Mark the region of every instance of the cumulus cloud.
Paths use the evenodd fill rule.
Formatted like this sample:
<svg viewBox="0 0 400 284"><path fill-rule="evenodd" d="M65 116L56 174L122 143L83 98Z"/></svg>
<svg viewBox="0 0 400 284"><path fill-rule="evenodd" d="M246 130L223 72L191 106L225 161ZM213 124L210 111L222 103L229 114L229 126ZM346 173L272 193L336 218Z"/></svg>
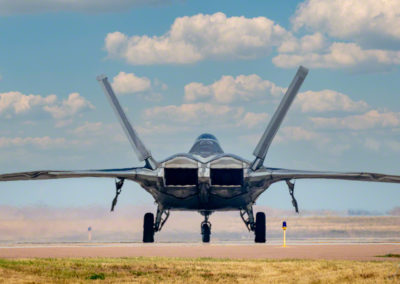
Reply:
<svg viewBox="0 0 400 284"><path fill-rule="evenodd" d="M26 113L31 110L35 107L39 107L54 104L57 100L56 95L51 95L44 97L37 95L29 94L31 95L25 95L19 92L7 92L5 93L0 93L0 114L6 114L10 115L11 113L16 114Z"/></svg>
<svg viewBox="0 0 400 284"><path fill-rule="evenodd" d="M336 42L332 44L325 50L318 52L311 52L283 53L279 54L273 58L273 62L276 66L284 68L293 68L302 64L312 68L346 68L363 69L367 71L384 69L396 65L400 64L400 51L373 49L363 49L358 45L354 43L348 43Z"/></svg>
<svg viewBox="0 0 400 284"><path fill-rule="evenodd" d="M176 18L169 31L161 36L128 36L120 32L109 33L105 39L105 47L110 57L125 59L128 63L137 65L158 64L186 64L209 58L234 58L245 59L268 55L272 48L280 45L291 34L282 27L265 17L248 18L242 17L228 17L224 14L219 12L212 15L201 14Z"/></svg>
<svg viewBox="0 0 400 284"><path fill-rule="evenodd" d="M105 127L103 123L101 122L88 122L86 121L85 123L75 128L72 132L77 135L87 135L88 133L93 134L104 134L103 131Z"/></svg>
<svg viewBox="0 0 400 284"><path fill-rule="evenodd" d="M183 122L190 122L199 125L211 121L237 121L242 117L244 112L243 108L239 107L232 107L224 105L218 105L207 103L197 103L193 104L171 105L151 108L144 111L144 116L148 119L164 121Z"/></svg>
<svg viewBox="0 0 400 284"><path fill-rule="evenodd" d="M51 114L54 119L64 119L69 118L86 109L94 109L93 105L78 93L71 93L66 100L59 102L56 95L43 96L39 95L26 95L19 92L8 92L4 93L0 93L0 114L10 118L13 116L27 113L37 110L43 111Z"/></svg>
<svg viewBox="0 0 400 284"><path fill-rule="evenodd" d="M306 129L300 126L289 126L287 127L283 127L278 133L275 139L277 143L292 141L308 141L312 140L320 143L321 141L326 143L330 140L329 139L324 137L320 134L314 131Z"/></svg>
<svg viewBox="0 0 400 284"><path fill-rule="evenodd" d="M317 112L338 111L353 112L364 111L368 109L368 104L364 101L354 101L346 95L335 91L326 89L321 91L308 91L300 93L297 97L295 101L295 105L300 108L302 112Z"/></svg>
<svg viewBox="0 0 400 284"><path fill-rule="evenodd" d="M238 122L238 126L244 126L248 128L253 128L258 125L261 124L267 124L269 115L266 113L259 113L247 112L242 119Z"/></svg>
<svg viewBox="0 0 400 284"><path fill-rule="evenodd" d="M310 118L316 127L321 128L347 129L356 130L362 130L374 128L379 128L396 127L400 126L400 113L394 112L384 111L386 112L380 112L376 110L372 110L360 115L352 115L344 117L335 117L331 118L319 117L312 117Z"/></svg>
<svg viewBox="0 0 400 284"><path fill-rule="evenodd" d="M59 146L63 146L66 144L66 140L63 138L53 138L46 136L44 137L12 137L14 138L8 137L0 137L0 148L5 147L18 146L22 146L31 145L42 148L55 147Z"/></svg>
<svg viewBox="0 0 400 284"><path fill-rule="evenodd" d="M248 101L265 97L268 95L279 96L283 94L285 89L276 85L272 82L261 78L255 74L250 75L240 75L236 77L230 76L224 76L219 80L210 85L204 85L201 83L194 82L190 83L185 86L185 101L198 101L207 98L211 98L217 102L222 103L230 103L236 101Z"/></svg>
<svg viewBox="0 0 400 284"><path fill-rule="evenodd" d="M66 100L63 100L60 104L56 105L45 105L44 110L48 112L56 119L63 119L67 117L71 117L82 111L86 109L93 109L94 107L93 105L78 93L71 93Z"/></svg>
<svg viewBox="0 0 400 284"><path fill-rule="evenodd" d="M298 6L297 10L292 20L295 30L304 27L312 30L326 33L333 37L368 43L374 45L382 45L382 41L387 40L400 42L400 2L397 0L333 0L329 1L321 0L308 0Z"/></svg>
<svg viewBox="0 0 400 284"><path fill-rule="evenodd" d="M151 80L145 77L139 77L134 74L135 73L130 73L120 72L118 75L113 78L113 81L112 86L116 92L116 93L123 94L134 93L146 91L150 90L151 86Z"/></svg>
<svg viewBox="0 0 400 284"><path fill-rule="evenodd" d="M303 53L308 52L312 52L320 50L327 46L327 42L324 36L320 33L314 33L316 34L306 35L299 39L293 36L289 36L286 40L282 42L278 49L278 52L286 53L289 52L301 52Z"/></svg>
<svg viewBox="0 0 400 284"><path fill-rule="evenodd" d="M170 2L172 1L158 0L116 0L112 1L106 0L84 0L80 1L74 0L43 0L39 1L29 0L0 0L0 15L19 14L27 14L49 12L67 11L80 12L101 12L124 11L127 9L139 6L148 5L164 4L166 2Z"/></svg>

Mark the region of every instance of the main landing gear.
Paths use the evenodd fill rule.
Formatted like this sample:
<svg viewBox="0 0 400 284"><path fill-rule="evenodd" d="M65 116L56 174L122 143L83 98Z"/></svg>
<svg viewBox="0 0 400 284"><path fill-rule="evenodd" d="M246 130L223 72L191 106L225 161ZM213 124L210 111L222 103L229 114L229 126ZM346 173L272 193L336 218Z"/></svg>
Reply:
<svg viewBox="0 0 400 284"><path fill-rule="evenodd" d="M144 215L143 236L143 242L146 243L153 243L154 241L154 236L155 232L159 232L160 231L167 220L169 216L169 210L165 210L159 205L157 209L157 214L155 220L153 213L147 213Z"/></svg>
<svg viewBox="0 0 400 284"><path fill-rule="evenodd" d="M251 205L250 205L245 208L240 210L240 215L242 219L249 231L253 231L255 235L255 242L258 243L265 243L266 241L266 220L265 213L263 212L259 212L256 214L256 218L254 218L253 210Z"/></svg>

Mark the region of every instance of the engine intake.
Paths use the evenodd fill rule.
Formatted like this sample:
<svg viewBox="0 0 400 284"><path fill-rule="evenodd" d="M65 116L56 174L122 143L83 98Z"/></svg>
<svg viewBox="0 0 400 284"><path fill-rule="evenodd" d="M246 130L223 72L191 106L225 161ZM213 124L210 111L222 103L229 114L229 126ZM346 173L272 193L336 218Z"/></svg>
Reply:
<svg viewBox="0 0 400 284"><path fill-rule="evenodd" d="M210 172L211 181L211 185L222 186L242 186L243 184L243 169L211 169Z"/></svg>
<svg viewBox="0 0 400 284"><path fill-rule="evenodd" d="M166 168L164 169L165 179L165 184L168 186L194 186L198 184L198 170L193 168Z"/></svg>

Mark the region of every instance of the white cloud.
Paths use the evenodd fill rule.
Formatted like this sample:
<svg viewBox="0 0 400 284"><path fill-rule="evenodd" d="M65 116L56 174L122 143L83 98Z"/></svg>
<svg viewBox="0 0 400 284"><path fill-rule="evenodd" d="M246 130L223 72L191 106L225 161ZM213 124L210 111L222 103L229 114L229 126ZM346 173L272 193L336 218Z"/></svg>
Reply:
<svg viewBox="0 0 400 284"><path fill-rule="evenodd" d="M99 143L99 139L105 140L114 142L121 143L126 143L127 139L121 128L118 124L105 123L101 122L89 122L87 121L79 126L73 129L68 131L70 133L74 135L79 138L79 143L87 145L95 145Z"/></svg>
<svg viewBox="0 0 400 284"><path fill-rule="evenodd" d="M236 58L245 59L268 55L272 48L280 45L291 34L269 19L265 17L248 18L242 17L228 17L222 13L216 13L212 15L201 14L176 18L169 31L161 36L134 36L130 37L120 32L109 33L105 39L105 47L110 57L121 58L132 64L140 65L153 64L164 64L171 63L184 64L191 63L208 58Z"/></svg>
<svg viewBox="0 0 400 284"><path fill-rule="evenodd" d="M56 95L51 95L44 97L37 95L25 95L19 92L7 92L5 93L0 93L0 114L4 114L9 115L12 113L17 114L25 113L31 110L35 107L39 107L54 104L57 100Z"/></svg>
<svg viewBox="0 0 400 284"><path fill-rule="evenodd" d="M285 41L284 40L278 49L278 52L284 53L291 52L303 52L301 53L317 51L323 49L327 44L326 40L322 34L320 33L314 33L316 34L306 35L299 39L293 36L288 37Z"/></svg>
<svg viewBox="0 0 400 284"><path fill-rule="evenodd" d="M349 43L335 42L326 50L318 52L294 53L283 53L276 56L272 59L273 62L276 66L284 68L293 68L299 65L304 65L311 68L354 68L362 69L367 71L384 69L400 63L400 51L373 49L363 49L358 45L354 43Z"/></svg>
<svg viewBox="0 0 400 284"><path fill-rule="evenodd" d="M67 117L71 117L86 109L93 109L94 107L93 105L78 93L71 93L66 100L63 100L61 104L55 105L48 105L44 106L44 110L48 112L56 119L63 119Z"/></svg>
<svg viewBox="0 0 400 284"><path fill-rule="evenodd" d="M325 90L319 91L307 91L299 94L295 100L295 105L300 108L302 112L315 112L338 111L355 112L360 111L364 111L368 109L368 104L364 101L354 101L344 94L331 90Z"/></svg>
<svg viewBox="0 0 400 284"><path fill-rule="evenodd" d="M86 109L94 109L93 105L78 93L71 93L67 99L59 102L56 95L40 96L42 95L26 95L19 92L8 92L6 93L0 93L0 115L10 118L14 116L28 113L34 111L41 111L49 113L56 119L65 119L70 118L76 114Z"/></svg>
<svg viewBox="0 0 400 284"><path fill-rule="evenodd" d="M314 131L305 129L305 128L298 126L289 126L287 127L283 127L277 134L276 138L274 139L276 143L279 143L291 141L314 141L319 143L323 142L324 144L330 140L324 137L320 134Z"/></svg>
<svg viewBox="0 0 400 284"><path fill-rule="evenodd" d="M79 126L72 131L74 134L78 135L97 134L104 134L103 129L104 131L104 124L101 122L88 122L86 121L83 125Z"/></svg>
<svg viewBox="0 0 400 284"><path fill-rule="evenodd" d="M185 101L198 101L207 98L211 98L217 102L222 103L230 103L236 101L250 101L256 99L265 98L269 95L275 96L279 96L283 94L285 89L276 85L270 81L261 79L258 75L253 74L251 75L240 75L236 77L228 76L224 76L219 80L210 85L204 85L201 83L193 82L185 86Z"/></svg>
<svg viewBox="0 0 400 284"><path fill-rule="evenodd" d="M261 124L267 124L269 115L266 113L259 113L247 112L242 119L238 122L238 126L244 126L248 128L253 128L258 125Z"/></svg>
<svg viewBox="0 0 400 284"><path fill-rule="evenodd" d="M298 8L292 20L295 29L299 29L303 26L313 30L326 33L334 37L342 39L347 39L374 44L379 44L384 40L394 40L400 43L400 1L396 0L332 0L328 1L324 0L308 0L298 6Z"/></svg>
<svg viewBox="0 0 400 284"><path fill-rule="evenodd" d="M385 112L380 112L376 110L372 110L360 115L355 115L347 116L342 118L336 117L333 118L315 117L310 118L316 127L323 128L345 129L358 130L363 130L367 129L376 128L396 127L400 126L400 113L387 111Z"/></svg>
<svg viewBox="0 0 400 284"><path fill-rule="evenodd" d="M197 103L193 104L171 105L151 108L144 111L145 118L148 119L164 121L170 121L180 123L190 122L194 124L199 125L212 121L224 122L231 121L237 121L242 118L244 111L242 107L232 107L224 105L218 105L207 103Z"/></svg>
<svg viewBox="0 0 400 284"><path fill-rule="evenodd" d="M151 80L145 77L139 77L132 73L130 73L120 72L118 75L113 78L113 81L112 86L116 92L116 93L123 94L142 92L147 91L151 89Z"/></svg>
<svg viewBox="0 0 400 284"><path fill-rule="evenodd" d="M44 137L16 137L12 138L8 137L0 137L0 147L21 146L32 145L36 147L44 148L53 147L63 146L66 144L66 140L63 138L53 138L46 136Z"/></svg>
<svg viewBox="0 0 400 284"><path fill-rule="evenodd" d="M121 11L138 6L149 5L163 4L171 1L159 0L114 0L112 1L106 0L41 0L0 0L0 14L4 15L13 14L18 14L22 13L25 14L49 12L65 11L88 12L100 12Z"/></svg>

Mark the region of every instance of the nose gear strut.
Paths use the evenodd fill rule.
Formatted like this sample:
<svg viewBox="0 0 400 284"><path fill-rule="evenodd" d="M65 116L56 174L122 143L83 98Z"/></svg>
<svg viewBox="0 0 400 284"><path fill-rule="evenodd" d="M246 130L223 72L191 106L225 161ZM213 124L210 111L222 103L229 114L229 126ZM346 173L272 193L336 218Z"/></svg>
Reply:
<svg viewBox="0 0 400 284"><path fill-rule="evenodd" d="M294 196L294 191L295 183L290 182L290 180L286 180L286 184L287 184L289 190L289 194L291 195L292 200L292 204L295 209L296 213L299 213L298 204L296 198Z"/></svg>
<svg viewBox="0 0 400 284"><path fill-rule="evenodd" d="M119 194L121 193L125 178L116 178L115 182L116 188L116 194L112 202L111 211L114 211L114 209L117 203Z"/></svg>

